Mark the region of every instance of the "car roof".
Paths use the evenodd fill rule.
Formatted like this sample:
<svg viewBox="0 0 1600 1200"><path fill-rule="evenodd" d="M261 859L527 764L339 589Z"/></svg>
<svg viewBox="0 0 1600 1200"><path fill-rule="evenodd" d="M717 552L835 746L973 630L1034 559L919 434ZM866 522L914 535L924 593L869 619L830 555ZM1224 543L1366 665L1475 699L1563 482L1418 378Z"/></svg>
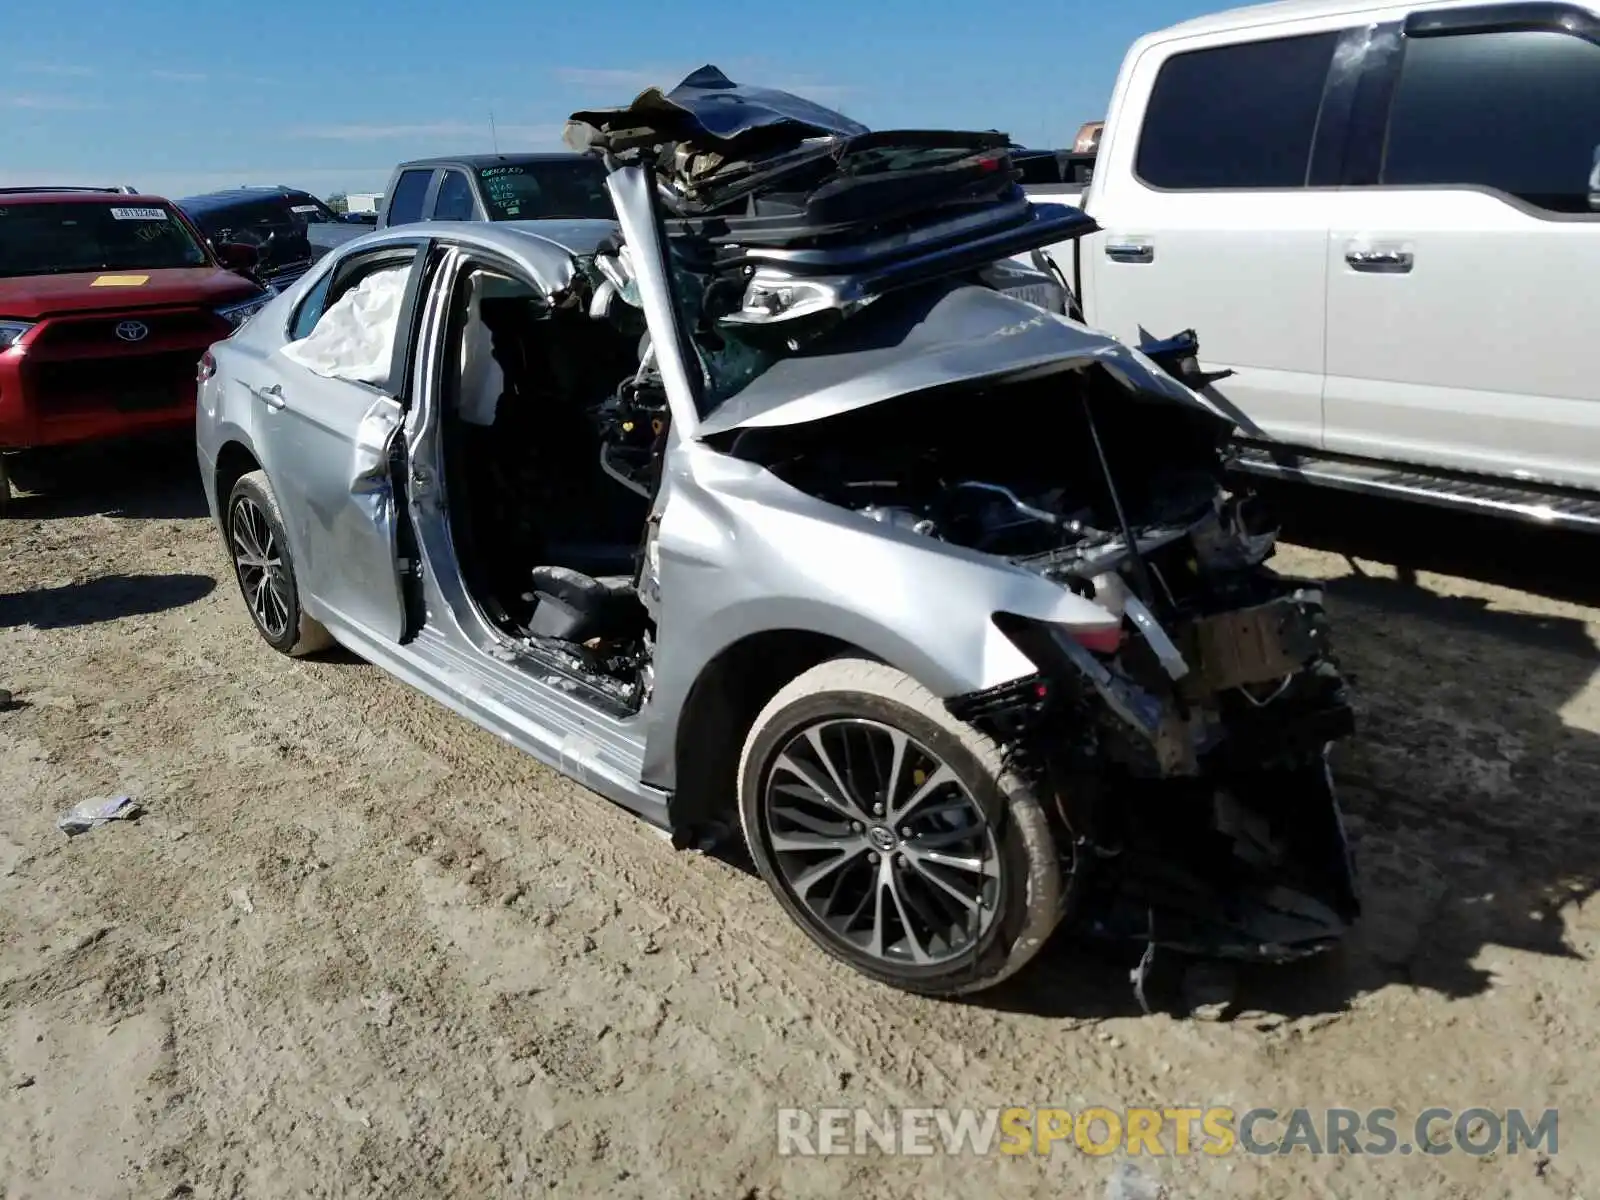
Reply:
<svg viewBox="0 0 1600 1200"><path fill-rule="evenodd" d="M38 203L99 203L133 207L171 204L166 198L147 194L121 192L108 189L42 188L32 191L23 189L13 190L0 190L0 202L7 206L14 206Z"/></svg>
<svg viewBox="0 0 1600 1200"><path fill-rule="evenodd" d="M1175 24L1151 36L1153 40L1215 32L1222 33L1302 20L1338 17L1357 17L1366 13L1399 7L1397 0L1272 0L1272 2L1255 4L1212 13ZM1422 0L1416 7L1430 10L1481 5L1482 0ZM1586 8L1593 4L1577 0Z"/></svg>
<svg viewBox="0 0 1600 1200"><path fill-rule="evenodd" d="M279 186L254 188L243 187L198 194L182 198L178 203L187 207L217 207L250 201L306 197L316 199L312 194L301 189Z"/></svg>
<svg viewBox="0 0 1600 1200"><path fill-rule="evenodd" d="M430 221L394 226L368 234L340 248L336 253L374 249L386 244L413 241L420 237L446 237L453 242L492 251L497 250L511 252L515 256L532 243L552 243L574 256L590 255L605 238L618 232L619 225L613 220L577 218L553 218L530 220L495 222Z"/></svg>
<svg viewBox="0 0 1600 1200"><path fill-rule="evenodd" d="M535 152L495 153L470 155L442 156L407 161L399 164L397 170L451 166L463 166L473 170L500 165L514 165L538 162L557 162L579 160L588 157L571 152Z"/></svg>

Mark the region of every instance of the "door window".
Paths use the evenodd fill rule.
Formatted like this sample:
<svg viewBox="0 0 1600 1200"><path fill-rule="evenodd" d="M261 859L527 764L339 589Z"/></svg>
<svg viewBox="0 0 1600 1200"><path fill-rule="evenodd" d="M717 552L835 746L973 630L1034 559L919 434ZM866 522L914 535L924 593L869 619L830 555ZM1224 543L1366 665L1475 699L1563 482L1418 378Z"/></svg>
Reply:
<svg viewBox="0 0 1600 1200"><path fill-rule="evenodd" d="M281 351L287 358L315 374L392 390L407 289L415 262L415 252L409 249L400 253L388 251L342 264L312 290L295 319L296 329L309 324L309 331L289 342ZM324 306L314 318L310 315L320 289Z"/></svg>
<svg viewBox="0 0 1600 1200"><path fill-rule="evenodd" d="M1392 103L1381 183L1400 186L1449 185L1488 187L1545 210L1566 213L1600 212L1600 46L1575 36L1547 31L1508 31L1408 39Z"/></svg>
<svg viewBox="0 0 1600 1200"><path fill-rule="evenodd" d="M469 221L474 218L474 203L470 184L464 172L454 170L445 170L436 196L433 216L435 220Z"/></svg>
<svg viewBox="0 0 1600 1200"><path fill-rule="evenodd" d="M396 182L388 207L386 225L392 226L416 222L422 219L423 204L432 173L431 168L403 171Z"/></svg>
<svg viewBox="0 0 1600 1200"><path fill-rule="evenodd" d="M299 340L310 334L323 313L334 273L328 272L314 285L301 302L290 323L289 334L290 340Z"/></svg>
<svg viewBox="0 0 1600 1200"><path fill-rule="evenodd" d="M1162 66L1154 85L1141 132L1136 161L1137 176L1153 187L1172 190L1260 189L1304 187L1326 79L1340 30L1314 35L1239 44L1177 54Z"/></svg>

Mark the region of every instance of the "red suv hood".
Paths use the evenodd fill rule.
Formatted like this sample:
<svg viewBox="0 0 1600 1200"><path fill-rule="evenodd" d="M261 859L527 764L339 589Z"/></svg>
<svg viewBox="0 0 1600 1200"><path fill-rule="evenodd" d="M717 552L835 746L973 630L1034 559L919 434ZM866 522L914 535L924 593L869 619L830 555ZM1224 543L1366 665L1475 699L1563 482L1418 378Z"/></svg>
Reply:
<svg viewBox="0 0 1600 1200"><path fill-rule="evenodd" d="M121 312L142 307L181 304L216 306L260 294L260 286L233 272L216 267L93 272L8 278L0 278L0 317L34 319L60 313L105 310Z"/></svg>

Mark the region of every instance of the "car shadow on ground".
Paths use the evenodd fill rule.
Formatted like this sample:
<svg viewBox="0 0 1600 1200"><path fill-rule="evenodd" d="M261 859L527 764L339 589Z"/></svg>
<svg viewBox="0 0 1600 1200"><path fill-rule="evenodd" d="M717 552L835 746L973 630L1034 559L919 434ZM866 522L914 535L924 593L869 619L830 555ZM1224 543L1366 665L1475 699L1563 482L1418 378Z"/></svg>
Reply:
<svg viewBox="0 0 1600 1200"><path fill-rule="evenodd" d="M199 478L193 435L186 433L110 443L95 443L7 457L7 463L16 491L5 519L9 521L48 520L96 515L132 519L187 519L207 516L208 510Z"/></svg>
<svg viewBox="0 0 1600 1200"><path fill-rule="evenodd" d="M1271 1020L1342 1013L1362 996L1394 986L1425 989L1453 999L1479 995L1496 983L1485 958L1505 959L1503 949L1567 960L1584 957L1569 941L1564 917L1600 889L1600 650L1581 615L1523 611L1465 588L1418 578L1431 572L1590 605L1600 603L1593 535L1563 533L1434 509L1291 489L1272 497L1286 518L1284 541L1342 556L1347 574L1329 574L1335 645L1356 686L1358 732L1334 752L1334 771L1356 852L1365 913L1345 944L1330 954L1290 966L1241 968L1232 1013ZM1080 942L1065 930L1020 977L972 1002L1005 1010L1080 1019L1139 1013L1127 972L1137 954ZM1175 986L1163 998L1183 1012Z"/></svg>
<svg viewBox="0 0 1600 1200"><path fill-rule="evenodd" d="M56 629L90 625L132 616L152 614L182 607L205 597L217 586L215 578L196 574L139 574L103 576L78 583L14 593L0 593L0 630L26 625L41 629Z"/></svg>

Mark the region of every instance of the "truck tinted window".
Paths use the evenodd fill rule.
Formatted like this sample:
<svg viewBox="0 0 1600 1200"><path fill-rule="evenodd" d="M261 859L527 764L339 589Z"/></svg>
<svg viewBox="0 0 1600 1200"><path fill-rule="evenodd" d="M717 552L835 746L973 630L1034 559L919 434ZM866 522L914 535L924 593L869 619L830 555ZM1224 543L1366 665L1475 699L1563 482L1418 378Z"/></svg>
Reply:
<svg viewBox="0 0 1600 1200"><path fill-rule="evenodd" d="M1600 47L1572 35L1522 30L1408 40L1392 104L1382 182L1391 185L1474 185L1497 189L1539 207L1560 212L1600 212Z"/></svg>
<svg viewBox="0 0 1600 1200"><path fill-rule="evenodd" d="M471 221L474 215L474 205L471 187L465 174L458 170L446 170L442 178L435 199L433 219L440 220Z"/></svg>
<svg viewBox="0 0 1600 1200"><path fill-rule="evenodd" d="M1340 32L1255 42L1177 54L1160 69L1146 113L1137 152L1136 173L1155 188L1191 190L1304 187L1327 72Z"/></svg>
<svg viewBox="0 0 1600 1200"><path fill-rule="evenodd" d="M423 203L432 172L431 168L402 172L394 187L385 223L390 226L416 222L421 220Z"/></svg>

